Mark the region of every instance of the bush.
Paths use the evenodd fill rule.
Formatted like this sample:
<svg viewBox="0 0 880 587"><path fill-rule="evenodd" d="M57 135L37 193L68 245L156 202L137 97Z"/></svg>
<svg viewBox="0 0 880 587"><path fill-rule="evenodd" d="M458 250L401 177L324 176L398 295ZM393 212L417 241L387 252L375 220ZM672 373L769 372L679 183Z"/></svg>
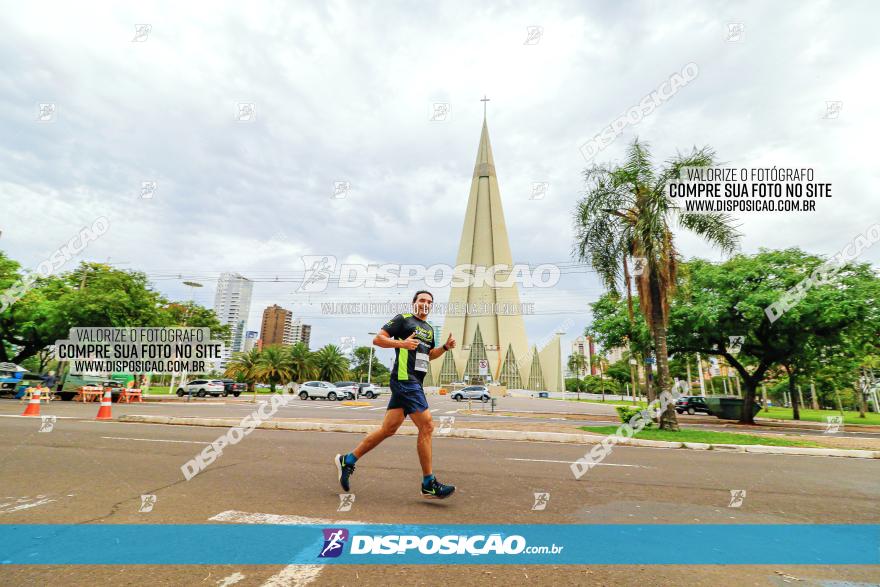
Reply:
<svg viewBox="0 0 880 587"><path fill-rule="evenodd" d="M647 409L636 406L617 405L615 408L622 423L629 423L635 417L641 413L644 413L644 417L645 427L651 427L653 423L651 418L647 417L646 410Z"/></svg>

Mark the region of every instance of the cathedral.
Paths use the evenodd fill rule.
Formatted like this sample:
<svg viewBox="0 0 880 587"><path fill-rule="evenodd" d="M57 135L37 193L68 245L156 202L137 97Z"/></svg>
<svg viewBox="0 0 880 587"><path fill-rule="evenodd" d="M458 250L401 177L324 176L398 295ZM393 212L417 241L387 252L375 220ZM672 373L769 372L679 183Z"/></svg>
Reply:
<svg viewBox="0 0 880 587"><path fill-rule="evenodd" d="M518 284L501 287L475 279L470 285L452 285L440 341L445 341L450 331L459 344L441 360L432 362L425 385L441 385L465 379L473 383L485 381L488 376L511 389L523 389L539 391L563 391L564 384L559 333L555 333L543 349L529 346L521 311ZM485 113L456 262L456 266L469 265L488 268L499 264L509 269L495 272L495 280L502 283L509 279L513 263ZM460 308L488 308L493 311L471 313ZM505 313L505 308L517 308L515 312Z"/></svg>

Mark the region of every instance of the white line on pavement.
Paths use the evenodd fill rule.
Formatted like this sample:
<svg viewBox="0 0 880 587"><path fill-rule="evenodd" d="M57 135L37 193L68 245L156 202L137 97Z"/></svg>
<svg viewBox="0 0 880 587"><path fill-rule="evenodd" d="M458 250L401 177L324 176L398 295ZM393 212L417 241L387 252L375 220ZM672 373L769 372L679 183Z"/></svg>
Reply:
<svg viewBox="0 0 880 587"><path fill-rule="evenodd" d="M458 410L451 410L453 411L448 411L444 413L446 414L453 414L457 413Z"/></svg>
<svg viewBox="0 0 880 587"><path fill-rule="evenodd" d="M103 439L126 440L156 442L179 443L186 443L199 444L206 445L211 443L206 442L194 441L175 440L155 439L134 438L130 437L114 437L102 436Z"/></svg>
<svg viewBox="0 0 880 587"><path fill-rule="evenodd" d="M343 520L333 520L300 516L257 513L251 513L233 510L227 510L209 518L209 521L217 521L237 523L256 524L316 525L337 524L359 525L367 522ZM267 580L262 587L304 587L317 579L325 565L288 565Z"/></svg>
<svg viewBox="0 0 880 587"><path fill-rule="evenodd" d="M324 518L318 518L294 515L271 514L261 513L253 513L234 510L227 510L209 518L209 521L217 521L247 524L268 524L291 525L306 525L339 524L359 525L370 524L369 522L346 520L332 520Z"/></svg>
<svg viewBox="0 0 880 587"><path fill-rule="evenodd" d="M232 574L217 582L218 587L229 587L229 586L239 582L245 578L245 575L239 572L236 572Z"/></svg>
<svg viewBox="0 0 880 587"><path fill-rule="evenodd" d="M10 513L39 506L48 503L57 501L53 499L41 499L34 502L21 504L16 506L9 509L4 510L0 511L0 513ZM11 505L9 504L3 504L6 505Z"/></svg>
<svg viewBox="0 0 880 587"><path fill-rule="evenodd" d="M34 419L35 422L40 421L38 416L30 416L14 415L10 415L2 414L0 417L24 418L29 418ZM75 419L78 417L66 416L56 416L57 419Z"/></svg>
<svg viewBox="0 0 880 587"><path fill-rule="evenodd" d="M370 411L374 411L381 410L385 409L385 407L377 407L375 408L370 408Z"/></svg>
<svg viewBox="0 0 880 587"><path fill-rule="evenodd" d="M518 461L537 462L557 463L566 464L572 464L577 461L550 460L544 459L535 459L513 458L507 458L506 460ZM607 466L627 467L644 468L648 468L642 465L622 464L606 463L602 463L595 463L596 465Z"/></svg>

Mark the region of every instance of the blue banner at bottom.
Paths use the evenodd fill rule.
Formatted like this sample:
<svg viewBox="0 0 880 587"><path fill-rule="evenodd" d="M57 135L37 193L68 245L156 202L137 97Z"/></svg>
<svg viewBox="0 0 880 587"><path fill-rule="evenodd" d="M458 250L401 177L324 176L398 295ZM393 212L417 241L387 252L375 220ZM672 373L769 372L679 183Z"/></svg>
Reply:
<svg viewBox="0 0 880 587"><path fill-rule="evenodd" d="M880 525L518 525L253 525L249 524L165 525L118 525L0 525L0 564L100 565L303 564L507 564L716 565L721 564L880 565Z"/></svg>

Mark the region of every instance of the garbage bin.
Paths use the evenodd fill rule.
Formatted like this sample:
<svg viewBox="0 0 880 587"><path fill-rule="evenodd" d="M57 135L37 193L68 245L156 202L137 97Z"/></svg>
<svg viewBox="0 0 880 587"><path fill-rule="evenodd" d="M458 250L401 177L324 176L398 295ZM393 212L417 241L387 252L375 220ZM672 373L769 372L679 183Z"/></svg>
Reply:
<svg viewBox="0 0 880 587"><path fill-rule="evenodd" d="M739 420L741 416L744 403L744 399L737 397L711 396L705 397L705 402L711 414L720 419ZM756 402L752 404L753 416L757 414L761 407Z"/></svg>

